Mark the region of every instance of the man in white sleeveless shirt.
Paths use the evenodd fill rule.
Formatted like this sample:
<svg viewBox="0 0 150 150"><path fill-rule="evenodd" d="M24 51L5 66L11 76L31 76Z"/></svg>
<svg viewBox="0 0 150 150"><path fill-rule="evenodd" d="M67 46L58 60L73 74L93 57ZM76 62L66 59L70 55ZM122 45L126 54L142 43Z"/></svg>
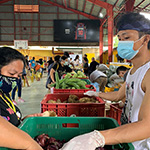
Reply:
<svg viewBox="0 0 150 150"><path fill-rule="evenodd" d="M119 42L117 50L119 56L125 59L131 60L133 67L128 73L126 81L121 88L117 91L109 93L101 93L90 91L83 94L93 96L98 96L105 99L116 102L122 100L124 100L125 105L123 111L121 119L123 125L116 128L102 131L95 131L85 134L76 137L69 141L61 150L95 150L96 147L102 147L105 145L112 145L120 143L128 143L132 142L134 146L135 150L150 150L150 68L150 53L148 50L148 44L150 40L150 21L143 16L138 13L127 13L122 16L119 20L117 24Z"/></svg>

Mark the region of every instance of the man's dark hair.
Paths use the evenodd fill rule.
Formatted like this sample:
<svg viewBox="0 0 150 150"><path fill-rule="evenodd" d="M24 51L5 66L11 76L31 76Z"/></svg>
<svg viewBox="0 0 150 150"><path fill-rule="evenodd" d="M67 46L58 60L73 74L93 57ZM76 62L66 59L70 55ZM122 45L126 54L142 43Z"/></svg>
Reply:
<svg viewBox="0 0 150 150"><path fill-rule="evenodd" d="M64 52L64 56L68 57L66 58L70 57L68 52Z"/></svg>
<svg viewBox="0 0 150 150"><path fill-rule="evenodd" d="M124 66L119 66L116 70L117 75L119 75L120 71L125 71L129 69Z"/></svg>
<svg viewBox="0 0 150 150"><path fill-rule="evenodd" d="M85 57L87 57L87 54L84 54Z"/></svg>
<svg viewBox="0 0 150 150"><path fill-rule="evenodd" d="M88 60L85 56L83 59L87 62Z"/></svg>
<svg viewBox="0 0 150 150"><path fill-rule="evenodd" d="M23 55L19 52L16 50L9 47L1 47L0 50L0 71L1 69L1 68L5 66L14 61L19 60L23 61L23 62L25 66L25 59Z"/></svg>
<svg viewBox="0 0 150 150"><path fill-rule="evenodd" d="M68 58L66 56L62 56L61 59L62 60L64 60Z"/></svg>
<svg viewBox="0 0 150 150"><path fill-rule="evenodd" d="M43 62L43 59L41 58L40 57L39 62L42 66Z"/></svg>
<svg viewBox="0 0 150 150"><path fill-rule="evenodd" d="M119 30L120 30L126 26L126 30L128 25L128 28L132 30L133 27L133 30L137 30L139 33L139 38L140 38L145 34L150 34L150 20L146 18L142 15L138 13L132 12L129 12L122 14L118 21L117 22L116 28ZM150 40L148 44L148 49L150 49Z"/></svg>
<svg viewBox="0 0 150 150"><path fill-rule="evenodd" d="M60 58L60 55L58 55L54 57L54 60L57 62L59 62Z"/></svg>
<svg viewBox="0 0 150 150"><path fill-rule="evenodd" d="M33 57L33 60L35 60L35 57Z"/></svg>
<svg viewBox="0 0 150 150"><path fill-rule="evenodd" d="M95 59L96 58L92 57L92 61L95 61Z"/></svg>

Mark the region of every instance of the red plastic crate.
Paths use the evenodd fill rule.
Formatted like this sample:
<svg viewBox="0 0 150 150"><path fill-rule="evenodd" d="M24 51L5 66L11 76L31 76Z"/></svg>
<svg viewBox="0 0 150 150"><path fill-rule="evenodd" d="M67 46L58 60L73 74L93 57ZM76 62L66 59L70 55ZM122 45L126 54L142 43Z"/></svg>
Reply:
<svg viewBox="0 0 150 150"><path fill-rule="evenodd" d="M57 116L72 116L70 115L75 114L77 116L104 116L105 103L102 99L98 97L96 99L101 103L47 103L49 99L50 100L55 100L60 99L61 101L62 102L68 99L70 93L62 93L58 94L59 93L55 94L49 94L45 95L45 96L41 102L41 112L44 112L48 110L52 110L56 112ZM82 94L84 93L72 93L80 98L85 97L89 97Z"/></svg>
<svg viewBox="0 0 150 150"><path fill-rule="evenodd" d="M86 85L87 88L89 88L93 87L93 89L57 89L53 88L53 93L84 93L90 90L91 91L96 91L96 88L92 85Z"/></svg>
<svg viewBox="0 0 150 150"><path fill-rule="evenodd" d="M120 107L118 103L116 104L111 104L110 107L109 117L113 118L117 120L119 125L121 125L120 118L121 118L122 110L123 107Z"/></svg>

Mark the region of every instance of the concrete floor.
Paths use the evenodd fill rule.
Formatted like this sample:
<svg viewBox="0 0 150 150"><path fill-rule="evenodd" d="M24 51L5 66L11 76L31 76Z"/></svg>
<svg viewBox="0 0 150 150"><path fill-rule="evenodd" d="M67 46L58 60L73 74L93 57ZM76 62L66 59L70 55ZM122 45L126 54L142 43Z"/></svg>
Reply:
<svg viewBox="0 0 150 150"><path fill-rule="evenodd" d="M16 94L16 102L18 103L18 106L22 113L23 117L30 114L36 113L40 113L41 109L40 111L40 103L44 97L47 93L48 91L45 86L47 77L45 72L43 78L39 81L34 80L34 81L32 84L29 79L30 87L26 87L28 86L22 88L22 98L26 101L23 103L17 101L18 100L17 93Z"/></svg>

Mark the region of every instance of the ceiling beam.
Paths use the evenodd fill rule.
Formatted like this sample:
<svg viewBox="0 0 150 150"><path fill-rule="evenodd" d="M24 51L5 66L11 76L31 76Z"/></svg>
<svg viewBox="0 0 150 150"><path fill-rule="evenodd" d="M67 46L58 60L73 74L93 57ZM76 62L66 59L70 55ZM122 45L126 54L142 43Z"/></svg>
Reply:
<svg viewBox="0 0 150 150"><path fill-rule="evenodd" d="M134 8L134 6L135 0L128 0L125 5L125 11L128 12L133 12Z"/></svg>
<svg viewBox="0 0 150 150"><path fill-rule="evenodd" d="M98 0L86 0L94 4L104 8L107 10L108 9L113 8L113 5L109 4L109 3ZM101 18L102 22L103 25L105 21L106 22L105 16L102 20Z"/></svg>
<svg viewBox="0 0 150 150"><path fill-rule="evenodd" d="M70 6L70 0L69 1L69 8Z"/></svg>
<svg viewBox="0 0 150 150"><path fill-rule="evenodd" d="M134 7L134 9L135 9L141 5L145 0L142 0L139 4Z"/></svg>
<svg viewBox="0 0 150 150"><path fill-rule="evenodd" d="M83 12L85 12L86 2L88 0L85 0L83 7Z"/></svg>
<svg viewBox="0 0 150 150"><path fill-rule="evenodd" d="M0 3L0 4L5 3L9 1L13 1L11 0L1 0Z"/></svg>
<svg viewBox="0 0 150 150"><path fill-rule="evenodd" d="M77 0L76 5L76 10L78 10L78 0Z"/></svg>
<svg viewBox="0 0 150 150"><path fill-rule="evenodd" d="M149 6L150 4L150 3L148 4L144 7L140 10L143 10Z"/></svg>
<svg viewBox="0 0 150 150"><path fill-rule="evenodd" d="M90 14L91 15L95 5L93 4L91 9Z"/></svg>
<svg viewBox="0 0 150 150"><path fill-rule="evenodd" d="M100 12L102 11L103 7L101 7L97 15L99 16Z"/></svg>
<svg viewBox="0 0 150 150"><path fill-rule="evenodd" d="M114 6L110 4L109 3L98 0L86 0L92 3L97 5L106 9L110 6Z"/></svg>
<svg viewBox="0 0 150 150"><path fill-rule="evenodd" d="M82 15L90 19L102 20L100 18L93 16L83 12L77 10L71 9L73 8L68 8L67 6L67 8L64 6L57 3L51 2L53 1L45 0L41 0L41 1L51 4L51 5L59 7L67 10L70 11L74 12L74 13Z"/></svg>
<svg viewBox="0 0 150 150"><path fill-rule="evenodd" d="M64 4L67 9L67 4L66 0L64 0Z"/></svg>
<svg viewBox="0 0 150 150"><path fill-rule="evenodd" d="M116 1L113 6L113 7L117 7L116 6L119 0L116 0Z"/></svg>

